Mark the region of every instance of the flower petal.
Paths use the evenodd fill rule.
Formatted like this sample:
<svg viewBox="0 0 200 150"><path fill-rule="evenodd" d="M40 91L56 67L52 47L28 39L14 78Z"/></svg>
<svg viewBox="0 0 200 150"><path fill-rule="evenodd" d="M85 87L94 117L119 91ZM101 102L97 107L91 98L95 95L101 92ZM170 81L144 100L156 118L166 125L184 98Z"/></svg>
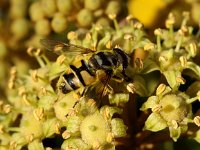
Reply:
<svg viewBox="0 0 200 150"><path fill-rule="evenodd" d="M167 127L167 125L164 119L161 118L160 115L156 113L152 113L147 119L145 123L144 129L147 130L149 130L155 132L159 131Z"/></svg>

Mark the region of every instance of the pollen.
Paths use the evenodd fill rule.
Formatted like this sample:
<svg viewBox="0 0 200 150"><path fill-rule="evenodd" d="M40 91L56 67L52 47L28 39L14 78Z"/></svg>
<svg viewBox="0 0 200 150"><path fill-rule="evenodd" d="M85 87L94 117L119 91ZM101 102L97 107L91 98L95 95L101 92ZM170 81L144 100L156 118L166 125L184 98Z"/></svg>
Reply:
<svg viewBox="0 0 200 150"><path fill-rule="evenodd" d="M166 85L164 84L160 84L156 90L156 95L160 95L161 94L165 91L166 87Z"/></svg>
<svg viewBox="0 0 200 150"><path fill-rule="evenodd" d="M199 127L200 127L200 116L196 116L194 119L194 123Z"/></svg>
<svg viewBox="0 0 200 150"><path fill-rule="evenodd" d="M33 111L33 116L34 114L35 119L39 121L43 119L44 115L44 109L42 108L38 108Z"/></svg>
<svg viewBox="0 0 200 150"><path fill-rule="evenodd" d="M158 36L162 35L162 29L159 28L154 30L154 34Z"/></svg>
<svg viewBox="0 0 200 150"><path fill-rule="evenodd" d="M176 120L172 120L171 122L174 129L177 129L179 126Z"/></svg>
<svg viewBox="0 0 200 150"><path fill-rule="evenodd" d="M186 67L187 65L187 58L185 56L181 56L179 59L182 67Z"/></svg>
<svg viewBox="0 0 200 150"><path fill-rule="evenodd" d="M70 40L74 40L78 38L78 36L76 32L72 31L71 31L67 34L67 38Z"/></svg>
<svg viewBox="0 0 200 150"><path fill-rule="evenodd" d="M70 136L70 132L66 130L62 133L63 140L64 139L68 139Z"/></svg>
<svg viewBox="0 0 200 150"><path fill-rule="evenodd" d="M182 77L176 77L176 81L181 84L185 84L186 82L186 80Z"/></svg>

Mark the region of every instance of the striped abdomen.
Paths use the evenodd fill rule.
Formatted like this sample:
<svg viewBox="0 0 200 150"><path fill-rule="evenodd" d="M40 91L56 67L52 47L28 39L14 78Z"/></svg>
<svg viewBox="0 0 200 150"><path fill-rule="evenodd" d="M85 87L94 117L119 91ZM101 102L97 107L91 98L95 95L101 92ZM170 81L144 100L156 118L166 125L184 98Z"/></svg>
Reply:
<svg viewBox="0 0 200 150"><path fill-rule="evenodd" d="M84 60L81 60L81 66L78 68L77 69L74 65L70 65L70 67L72 71L71 73L67 73L63 74L62 78L62 82L59 86L59 89L65 94L69 92L77 89L83 86L86 86L91 84L95 79L95 75L93 71L88 67Z"/></svg>

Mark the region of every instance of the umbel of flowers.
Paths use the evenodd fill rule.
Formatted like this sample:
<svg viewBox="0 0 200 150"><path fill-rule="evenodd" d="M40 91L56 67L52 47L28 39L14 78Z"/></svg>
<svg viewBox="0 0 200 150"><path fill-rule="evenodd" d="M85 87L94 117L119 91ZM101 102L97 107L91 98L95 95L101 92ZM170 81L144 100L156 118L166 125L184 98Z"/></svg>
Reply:
<svg viewBox="0 0 200 150"><path fill-rule="evenodd" d="M4 150L9 149L18 150L23 149L36 150L49 150L56 148L65 150L72 149L82 149L86 150L93 149L110 150L114 149L118 146L122 146L130 148L139 147L146 141L134 145L134 141L143 136L144 132L140 129L133 136L130 130L137 127L137 121L133 125L128 119L128 115L124 116L128 110L126 104L131 102L135 105L129 105L132 109L126 114L131 114L135 111L139 111L136 105L141 102L142 97L146 98L140 109L142 114L148 114L146 113L150 108L150 112L142 124L144 125L143 130L149 130L153 132L157 132L169 129L168 135L175 141L183 134L200 142L200 131L198 127L200 126L199 107L194 113L192 103L200 99L200 68L195 59L200 54L198 53L199 43L198 39L199 34L193 35L193 28L186 24L189 18L188 14L184 12L184 16L181 28L176 31L173 27L175 19L171 13L166 23L166 29L155 29L156 42L155 43L146 36L141 23L129 16L120 23L116 21L116 15L108 15L113 22L114 27L104 27L98 24L94 24L89 30L81 29L69 32L67 36L69 43L79 45L93 49L94 52L107 51L112 51L112 48L119 47L130 56L130 63L125 73L133 80L129 82L110 80L111 92L107 92L103 98L99 99L94 99L88 98L81 94L84 87L66 94L61 93L58 88L63 73L69 69L69 65L79 63L88 56L70 56L63 54L57 57L56 61L51 61L41 49L36 49L31 47L27 50L28 54L37 60L39 67L35 69L29 69L29 73L20 72L15 66L10 71L10 77L6 91L7 99L0 102L0 149ZM188 84L187 78L195 80L192 84ZM48 141L54 141L52 146ZM192 128L189 124L193 124Z"/></svg>
<svg viewBox="0 0 200 150"><path fill-rule="evenodd" d="M175 31L173 27L175 20L173 14L169 14L169 16L166 22L166 29L156 29L154 33L155 33L156 37L156 44L154 48L151 49L155 52L149 52L149 57L146 61L151 62L147 66L149 65L154 66L154 71L157 70L165 77L165 81L168 86L162 83L157 87L155 96L150 96L142 106L140 110L145 111L150 108L152 112L147 119L145 123L144 129L149 130L156 132L168 128L170 132L170 136L175 142L183 134L191 135L195 134L193 129L188 128L188 123L193 123L199 126L199 118L198 114L199 108L197 109L197 113L193 115L191 102L192 103L197 100L200 100L199 81L200 73L200 69L199 65L194 62L195 57L199 57L198 45L198 36L194 37L193 34L193 29L191 26L187 26L186 24L189 18L189 13L185 12L183 14L184 19L183 19L181 28L179 30ZM195 80L194 83L189 86L187 85L189 81L183 78L185 76ZM195 139L199 142L199 135L195 135ZM181 88L185 84L184 91L182 91Z"/></svg>

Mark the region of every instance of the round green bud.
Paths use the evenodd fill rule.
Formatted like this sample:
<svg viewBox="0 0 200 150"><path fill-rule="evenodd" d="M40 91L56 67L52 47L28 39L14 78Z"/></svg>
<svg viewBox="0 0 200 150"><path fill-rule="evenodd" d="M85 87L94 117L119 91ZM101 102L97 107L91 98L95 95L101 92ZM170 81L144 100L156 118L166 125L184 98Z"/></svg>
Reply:
<svg viewBox="0 0 200 150"><path fill-rule="evenodd" d="M73 0L57 0L57 5L59 12L64 13L62 14L68 15L72 9L73 6L72 1Z"/></svg>
<svg viewBox="0 0 200 150"><path fill-rule="evenodd" d="M105 12L107 15L114 14L116 14L117 15L120 11L121 8L120 3L119 1L113 1L115 0L111 1L110 1L107 6Z"/></svg>
<svg viewBox="0 0 200 150"><path fill-rule="evenodd" d="M53 16L57 9L56 5L56 1L54 0L42 0L41 2L43 10L46 15L50 17Z"/></svg>
<svg viewBox="0 0 200 150"><path fill-rule="evenodd" d="M23 0L20 0L16 1L12 0L10 10L10 14L12 18L20 18L25 16L27 12L27 5L28 5L27 1Z"/></svg>
<svg viewBox="0 0 200 150"><path fill-rule="evenodd" d="M63 32L67 27L67 20L66 16L65 16L61 13L56 13L53 18L51 22L51 24L53 31L55 31L57 33Z"/></svg>
<svg viewBox="0 0 200 150"><path fill-rule="evenodd" d="M85 8L86 8L93 11L94 10L96 10L101 7L101 0L85 0L84 2Z"/></svg>
<svg viewBox="0 0 200 150"><path fill-rule="evenodd" d="M14 34L15 38L20 39L24 38L28 33L29 31L29 24L28 20L27 20L23 18L22 19L18 19L14 20L14 21L11 26L11 32Z"/></svg>
<svg viewBox="0 0 200 150"><path fill-rule="evenodd" d="M51 30L51 28L49 20L45 19L41 19L41 20L36 21L35 28L36 33L39 35L41 35L46 36L50 34Z"/></svg>
<svg viewBox="0 0 200 150"><path fill-rule="evenodd" d="M95 114L87 116L82 122L80 126L81 135L84 142L91 145L95 145L97 143L101 145L107 142L107 137L110 132L109 126L108 126L107 122L101 114L97 113L95 113Z"/></svg>
<svg viewBox="0 0 200 150"><path fill-rule="evenodd" d="M77 16L77 20L80 26L87 27L87 26L91 26L93 21L93 15L91 11L87 9L83 9L80 11L79 12Z"/></svg>
<svg viewBox="0 0 200 150"><path fill-rule="evenodd" d="M122 119L118 118L115 118L111 120L112 132L113 133L115 137L124 137L128 134L126 134L127 126L125 126Z"/></svg>
<svg viewBox="0 0 200 150"><path fill-rule="evenodd" d="M29 9L29 13L31 18L31 20L35 21L40 20L45 17L45 14L42 6L40 2L38 1L33 3L32 3Z"/></svg>
<svg viewBox="0 0 200 150"><path fill-rule="evenodd" d="M65 150L70 149L68 150L72 149L71 150L79 149L86 150L90 150L91 148L91 146L89 146L85 143L84 142L81 138L72 138L74 137L70 138L64 141L61 146L62 149Z"/></svg>

